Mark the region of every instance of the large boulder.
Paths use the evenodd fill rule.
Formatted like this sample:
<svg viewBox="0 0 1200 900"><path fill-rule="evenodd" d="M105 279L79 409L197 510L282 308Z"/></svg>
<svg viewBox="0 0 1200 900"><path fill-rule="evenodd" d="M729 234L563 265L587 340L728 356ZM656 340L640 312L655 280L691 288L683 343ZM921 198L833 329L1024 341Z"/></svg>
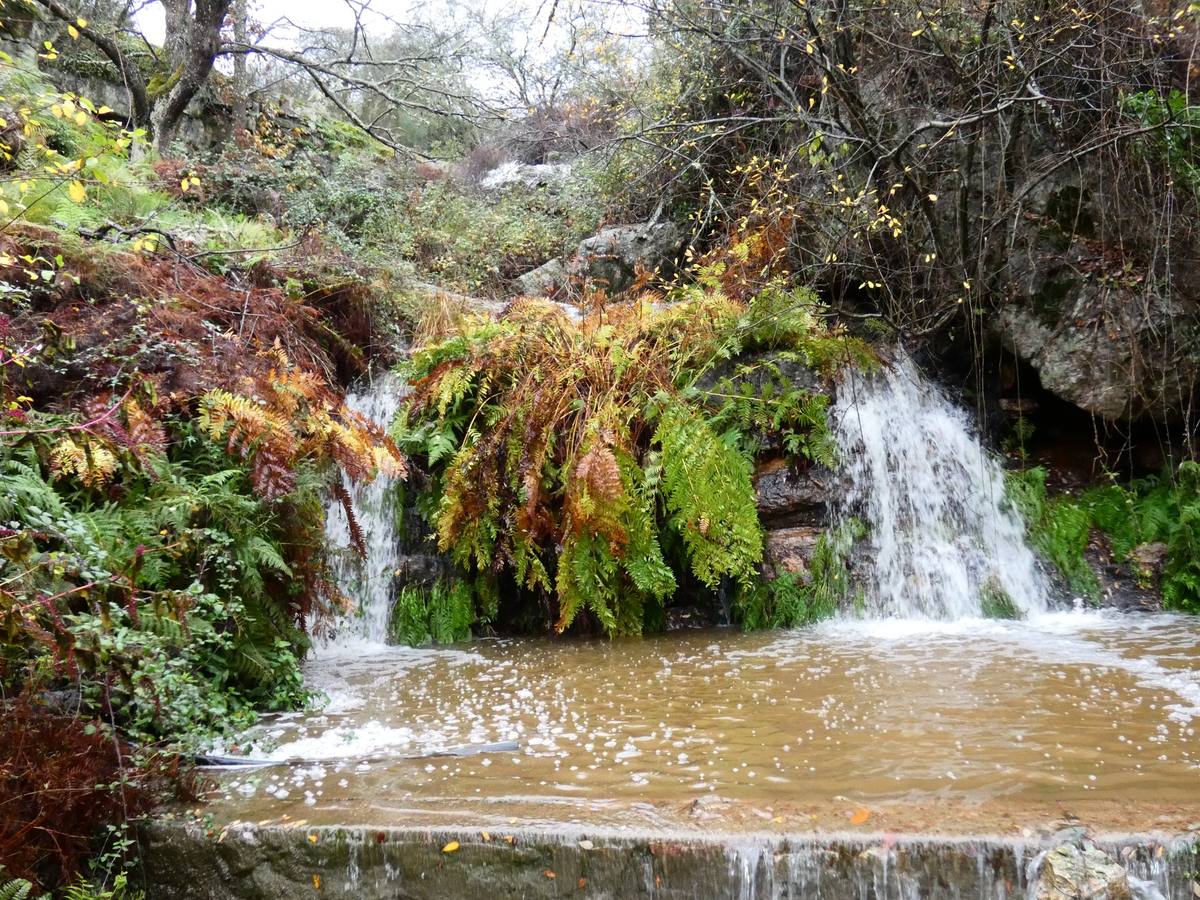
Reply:
<svg viewBox="0 0 1200 900"><path fill-rule="evenodd" d="M685 235L683 229L671 222L611 226L582 241L571 255L563 259L555 259L515 280L516 288L523 294L531 296L547 296L555 294L573 280L604 288L611 296L633 285L639 270L666 272L673 266L683 245Z"/></svg>
<svg viewBox="0 0 1200 900"><path fill-rule="evenodd" d="M1008 298L991 323L1004 343L1038 372L1043 388L1088 412L1113 422L1134 419L1174 419L1186 408L1200 378L1200 307L1191 299L1200 284L1200 270L1181 259L1165 285L1139 259L1146 253L1111 247L1091 224L1101 214L1090 198L1105 195L1068 184L1049 189L1033 204L1040 211L1021 227L1009 259Z"/></svg>
<svg viewBox="0 0 1200 900"><path fill-rule="evenodd" d="M1132 900L1132 892L1127 872L1124 867L1098 848L1085 841L1081 844L1065 843L1047 852L1040 868L1033 896L1038 900Z"/></svg>

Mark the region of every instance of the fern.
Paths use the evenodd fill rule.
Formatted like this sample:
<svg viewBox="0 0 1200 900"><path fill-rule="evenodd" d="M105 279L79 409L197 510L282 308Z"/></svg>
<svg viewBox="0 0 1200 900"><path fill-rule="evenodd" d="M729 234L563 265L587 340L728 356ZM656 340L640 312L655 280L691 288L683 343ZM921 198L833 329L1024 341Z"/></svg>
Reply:
<svg viewBox="0 0 1200 900"><path fill-rule="evenodd" d="M451 581L440 579L429 586L404 585L393 604L390 633L396 642L413 646L420 646L430 642L445 644L468 640L471 636L471 627L475 620L474 593L469 582L459 579Z"/></svg>
<svg viewBox="0 0 1200 900"><path fill-rule="evenodd" d="M500 321L461 320L455 335L417 350L404 371L413 390L391 431L399 447L426 470L424 495L415 501L436 528L438 545L473 583L512 583L528 618L550 612L554 631L583 626L612 634L635 634L658 623L682 576L710 591L754 581L763 553L751 475L755 451L769 444L826 466L835 460L826 421L827 401L810 381L800 385L784 375L788 366L810 367L824 377L851 359L868 356L847 337L824 326L812 294L788 290L770 274L761 290L763 271L778 272L771 247L777 235L767 228L703 262L692 283L672 287L666 299L646 294L594 310L575 323L553 304L527 299L516 301ZM420 630L415 598L404 596L413 635ZM488 621L495 595L489 588L489 610L477 592L478 615ZM753 351L775 354L769 361L747 362L741 355ZM733 373L723 381L712 374L721 366Z"/></svg>
<svg viewBox="0 0 1200 900"><path fill-rule="evenodd" d="M0 884L0 900L28 900L31 894L33 886L30 882L20 879L13 879Z"/></svg>
<svg viewBox="0 0 1200 900"><path fill-rule="evenodd" d="M688 550L691 569L701 583L716 588L725 575L741 582L748 581L762 556L762 535L757 516L750 464L729 438L717 435L700 416L685 407L669 406L661 416L653 439L661 446L664 498L674 526L682 535Z"/></svg>

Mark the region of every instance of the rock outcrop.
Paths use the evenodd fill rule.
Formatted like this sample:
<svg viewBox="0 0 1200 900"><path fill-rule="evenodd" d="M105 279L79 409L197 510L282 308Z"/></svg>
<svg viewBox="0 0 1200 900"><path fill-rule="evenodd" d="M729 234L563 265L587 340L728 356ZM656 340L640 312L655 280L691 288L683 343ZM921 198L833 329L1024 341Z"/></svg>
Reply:
<svg viewBox="0 0 1200 900"><path fill-rule="evenodd" d="M1200 308L1188 294L1200 272L1188 271L1189 260L1178 260L1165 285L1141 259L1153 258L1159 247L1114 248L1095 234L1090 223L1101 220L1102 210L1092 208L1091 193L1072 185L1059 185L1042 196L1019 233L1008 262L1008 299L990 322L1004 344L1037 371L1044 389L1096 416L1115 422L1143 419L1171 420L1185 410L1200 379Z"/></svg>
<svg viewBox="0 0 1200 900"><path fill-rule="evenodd" d="M1064 843L1046 853L1040 868L1033 897L1037 900L1132 900L1132 891L1127 870L1103 851L1086 841Z"/></svg>
<svg viewBox="0 0 1200 900"><path fill-rule="evenodd" d="M604 288L611 296L633 285L639 270L668 272L673 266L684 242L684 232L679 226L671 222L611 226L582 241L568 257L554 259L516 279L515 286L520 293L531 296L551 296L575 281Z"/></svg>

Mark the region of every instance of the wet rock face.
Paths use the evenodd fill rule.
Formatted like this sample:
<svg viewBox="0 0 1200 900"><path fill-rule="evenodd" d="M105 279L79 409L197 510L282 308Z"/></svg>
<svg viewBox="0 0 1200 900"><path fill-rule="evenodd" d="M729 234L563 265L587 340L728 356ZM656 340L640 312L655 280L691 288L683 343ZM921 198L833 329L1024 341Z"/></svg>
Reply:
<svg viewBox="0 0 1200 900"><path fill-rule="evenodd" d="M824 523L830 487L834 481L832 473L820 467L802 469L791 465L783 458L776 458L758 465L754 480L759 514L762 521L770 528L794 525L815 525Z"/></svg>
<svg viewBox="0 0 1200 900"><path fill-rule="evenodd" d="M1065 843L1048 852L1042 864L1034 896L1038 900L1132 900L1133 895L1126 869L1100 849L1086 842L1082 846L1072 843Z"/></svg>
<svg viewBox="0 0 1200 900"><path fill-rule="evenodd" d="M1190 263L1180 259L1164 285L1137 257L1155 259L1160 247L1116 249L1083 232L1080 224L1103 217L1092 198L1105 196L1063 187L1040 198L1042 213L1024 227L1009 259L1009 299L991 322L1003 342L1037 371L1045 389L1086 411L1113 422L1135 419L1169 420L1178 416L1200 381L1200 309L1188 293L1199 273L1186 271Z"/></svg>
<svg viewBox="0 0 1200 900"><path fill-rule="evenodd" d="M580 280L605 289L610 296L633 285L638 269L665 271L673 265L684 241L684 232L678 225L669 222L611 226L582 241L571 255L564 259L554 259L515 280L515 286L520 293L530 296L550 296L565 288L571 280Z"/></svg>

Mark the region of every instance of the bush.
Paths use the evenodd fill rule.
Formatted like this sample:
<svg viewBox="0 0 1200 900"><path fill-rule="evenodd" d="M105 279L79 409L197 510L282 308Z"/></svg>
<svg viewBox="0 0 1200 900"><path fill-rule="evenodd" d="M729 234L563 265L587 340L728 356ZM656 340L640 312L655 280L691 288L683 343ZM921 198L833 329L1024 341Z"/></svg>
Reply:
<svg viewBox="0 0 1200 900"><path fill-rule="evenodd" d="M120 846L97 846L97 839L105 835L119 845L126 824L149 811L173 780L171 765L156 761L135 769L136 751L113 736L102 724L37 708L23 699L6 703L0 721L0 856L4 861L3 873L47 887L70 883L80 875L85 862L98 851L111 859Z"/></svg>
<svg viewBox="0 0 1200 900"><path fill-rule="evenodd" d="M1092 598L1098 594L1099 584L1084 555L1092 527L1108 537L1117 560L1130 560L1139 547L1153 542L1166 545L1166 561L1162 572L1161 589L1164 608L1200 614L1200 464L1185 460L1173 475L1142 479L1127 486L1112 484L1088 490L1079 498L1064 497L1046 499L1044 470L1036 468L1009 476L1009 495L1026 520L1032 544L1060 571L1072 589Z"/></svg>
<svg viewBox="0 0 1200 900"><path fill-rule="evenodd" d="M677 289L664 305L647 296L599 309L573 323L561 309L543 301L519 300L500 322L467 321L457 335L415 353L408 375L415 388L394 430L399 444L432 475L426 502L441 547L467 575L504 572L559 633L571 627L580 616L607 634L641 633L646 622L657 620L683 577L713 592L727 582L748 588L756 578L763 544L751 478L753 441L727 396L700 387L701 377L720 363L733 366L731 377L746 375L738 355L753 350L778 350L825 371L866 354L856 342L826 329L812 313L810 296L775 283L745 301L729 294L723 280L728 270L714 263L698 273L697 283ZM764 414L749 417L757 425L800 424L780 409L807 408L810 434L825 425L812 406L789 394L763 398ZM797 437L796 449L818 446Z"/></svg>
<svg viewBox="0 0 1200 900"><path fill-rule="evenodd" d="M379 466L396 466L378 435L341 407L340 401L311 374L279 368L271 369L249 397L215 389L201 398L199 416L157 409L144 391L98 404L83 425L78 418L25 414L0 453L0 633L6 639L0 661L0 683L8 689L68 678L78 685L87 711L116 720L128 734L152 740L236 727L256 706L289 707L305 699L297 663L307 644L305 624L344 602L332 584L325 559L323 490L338 467L356 479L369 478Z"/></svg>

